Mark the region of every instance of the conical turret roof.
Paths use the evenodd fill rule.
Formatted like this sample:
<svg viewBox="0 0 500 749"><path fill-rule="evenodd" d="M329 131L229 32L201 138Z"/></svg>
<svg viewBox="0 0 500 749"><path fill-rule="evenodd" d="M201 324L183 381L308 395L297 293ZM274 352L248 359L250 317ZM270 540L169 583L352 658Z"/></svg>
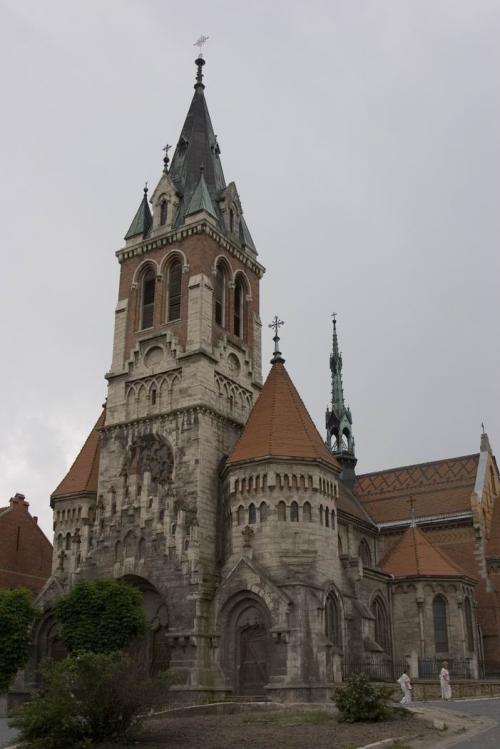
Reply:
<svg viewBox="0 0 500 749"><path fill-rule="evenodd" d="M100 438L99 431L105 422L105 411L104 409L95 425L91 431L78 455L66 475L51 495L51 499L73 494L91 492L97 492L100 448Z"/></svg>
<svg viewBox="0 0 500 749"><path fill-rule="evenodd" d="M311 460L323 462L335 470L340 471L339 464L325 445L293 383L282 361L276 361L272 367L261 392L251 412L245 428L227 462L229 464L268 458Z"/></svg>
<svg viewBox="0 0 500 749"><path fill-rule="evenodd" d="M457 576L470 578L469 574L453 561L440 549L432 544L428 537L418 528L411 526L405 532L398 542L392 547L379 565L384 571L397 577L442 577Z"/></svg>
<svg viewBox="0 0 500 749"><path fill-rule="evenodd" d="M148 191L146 186L144 190L143 198L124 239L128 240L136 236L146 237L152 225L152 215L148 204L147 193Z"/></svg>

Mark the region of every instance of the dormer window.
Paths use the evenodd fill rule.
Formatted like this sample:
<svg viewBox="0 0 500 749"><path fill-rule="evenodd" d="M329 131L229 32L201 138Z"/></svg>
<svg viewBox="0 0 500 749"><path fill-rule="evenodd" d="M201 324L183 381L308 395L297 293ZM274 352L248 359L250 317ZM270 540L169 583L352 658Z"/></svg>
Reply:
<svg viewBox="0 0 500 749"><path fill-rule="evenodd" d="M166 200L167 199L163 199L160 205L160 225L163 226L167 223L168 213L168 204Z"/></svg>

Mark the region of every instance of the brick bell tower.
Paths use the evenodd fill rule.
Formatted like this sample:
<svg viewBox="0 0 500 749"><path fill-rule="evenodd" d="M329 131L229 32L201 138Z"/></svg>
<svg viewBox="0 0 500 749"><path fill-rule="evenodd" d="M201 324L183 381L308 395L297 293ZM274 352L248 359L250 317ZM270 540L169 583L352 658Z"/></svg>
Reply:
<svg viewBox="0 0 500 749"><path fill-rule="evenodd" d="M121 267L111 369L107 374L108 394L105 412L72 468L52 497L61 552L54 562L54 575L64 587L85 576L127 578L142 588L150 630L148 647L153 666L168 661L181 677L178 689L195 689L214 682L213 596L217 585L221 542L218 537L221 463L234 447L261 387L261 325L259 317L259 283L264 271L245 220L235 183L226 184L220 158L221 152L208 111L203 82L204 58L197 58L195 90L171 163L166 146L163 173L149 200L147 188L117 257ZM87 463L98 464L96 487L90 486L90 477L80 493L76 474L87 449ZM67 518L78 519L78 546L65 542Z"/></svg>

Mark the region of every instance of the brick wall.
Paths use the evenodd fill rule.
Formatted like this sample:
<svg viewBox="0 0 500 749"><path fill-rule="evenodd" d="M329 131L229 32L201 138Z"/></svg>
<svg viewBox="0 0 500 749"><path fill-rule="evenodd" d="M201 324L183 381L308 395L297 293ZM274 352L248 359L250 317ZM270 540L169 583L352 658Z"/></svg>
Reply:
<svg viewBox="0 0 500 749"><path fill-rule="evenodd" d="M9 508L0 511L0 588L26 587L36 595L51 574L52 546L37 524L37 520L29 512L29 504L21 494L17 494L10 501Z"/></svg>

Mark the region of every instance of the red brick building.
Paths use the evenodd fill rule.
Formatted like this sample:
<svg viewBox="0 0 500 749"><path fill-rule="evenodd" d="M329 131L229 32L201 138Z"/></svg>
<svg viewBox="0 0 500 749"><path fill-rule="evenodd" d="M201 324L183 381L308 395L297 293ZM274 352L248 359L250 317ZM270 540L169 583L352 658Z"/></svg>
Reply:
<svg viewBox="0 0 500 749"><path fill-rule="evenodd" d="M34 595L39 592L50 575L52 559L52 545L38 525L37 518L32 516L29 511L29 504L25 499L24 495L16 493L7 507L0 507L0 588L27 587Z"/></svg>

